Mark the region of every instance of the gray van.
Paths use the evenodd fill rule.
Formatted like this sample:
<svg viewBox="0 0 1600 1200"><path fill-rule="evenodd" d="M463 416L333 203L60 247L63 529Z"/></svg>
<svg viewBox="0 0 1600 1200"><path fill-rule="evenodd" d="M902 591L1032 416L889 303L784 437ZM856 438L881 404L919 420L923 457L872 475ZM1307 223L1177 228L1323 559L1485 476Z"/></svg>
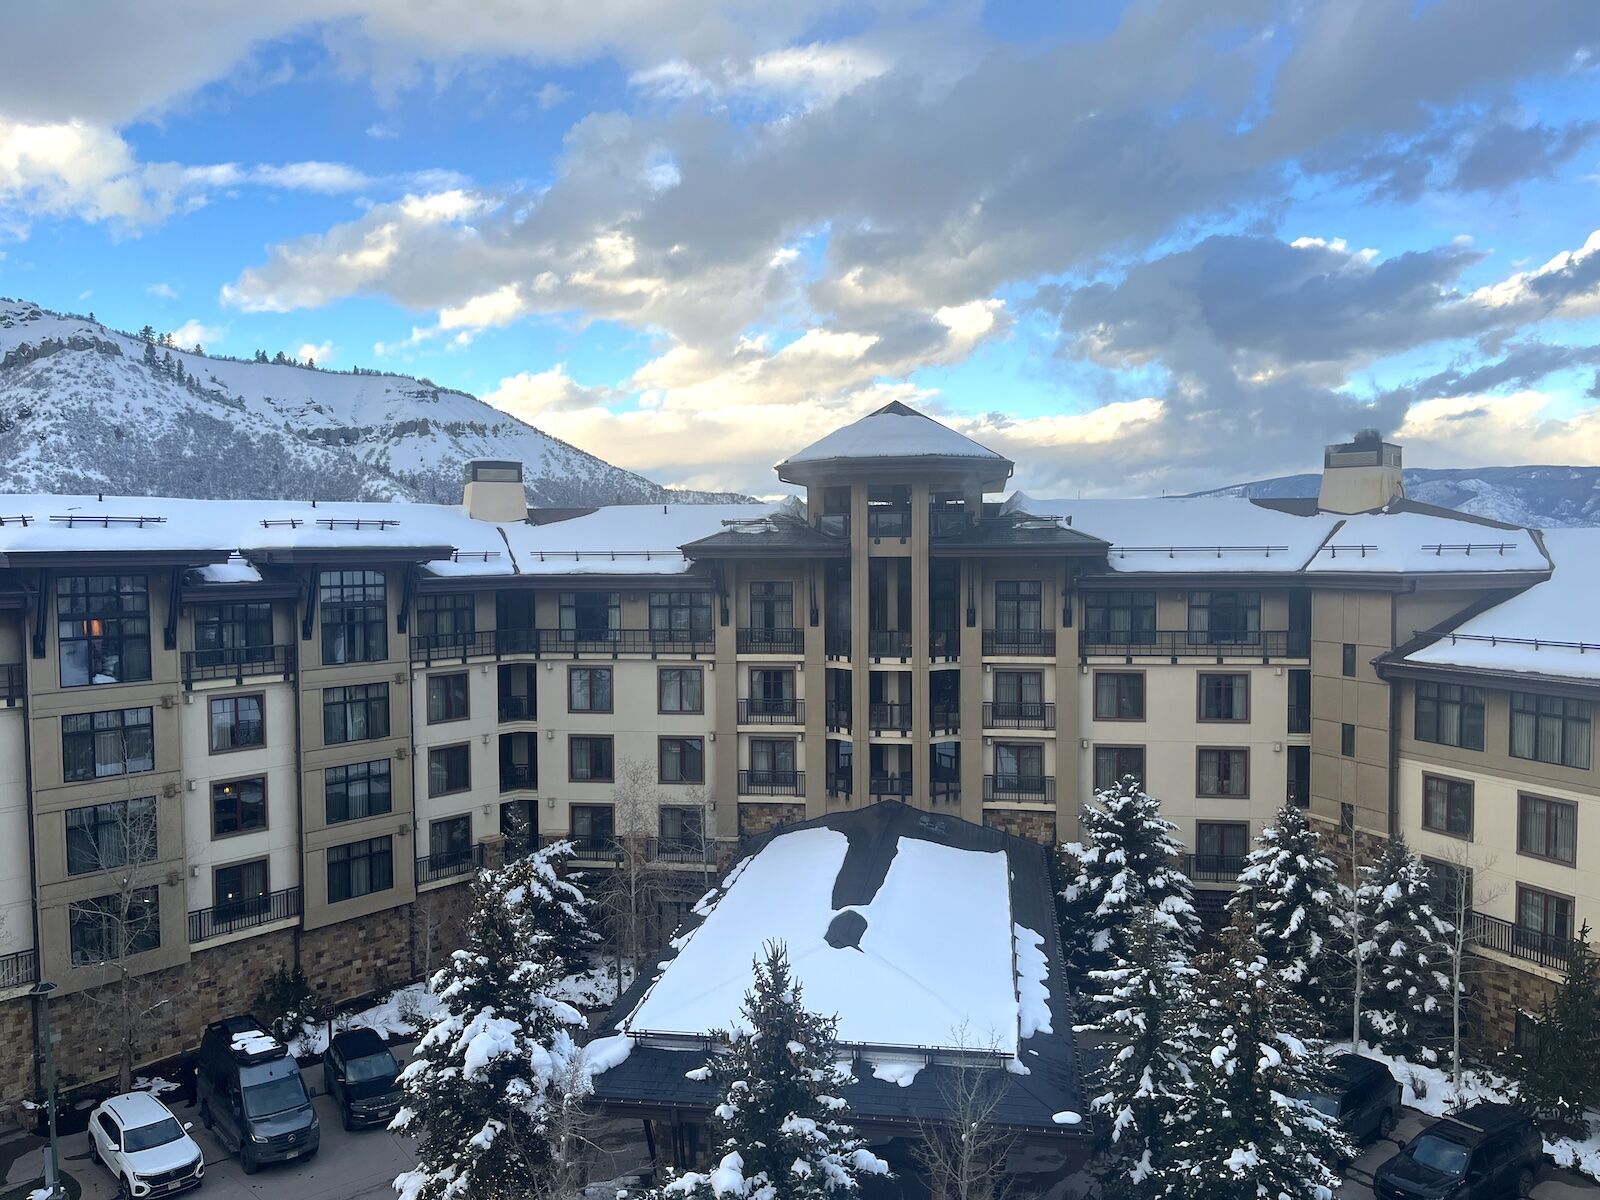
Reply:
<svg viewBox="0 0 1600 1200"><path fill-rule="evenodd" d="M244 1171L251 1175L263 1164L314 1156L320 1146L320 1127L296 1063L282 1043L264 1031L263 1025L252 1016L240 1015L209 1024L203 1036L196 1076L197 1099L201 1123L216 1135L227 1151L238 1154Z"/></svg>

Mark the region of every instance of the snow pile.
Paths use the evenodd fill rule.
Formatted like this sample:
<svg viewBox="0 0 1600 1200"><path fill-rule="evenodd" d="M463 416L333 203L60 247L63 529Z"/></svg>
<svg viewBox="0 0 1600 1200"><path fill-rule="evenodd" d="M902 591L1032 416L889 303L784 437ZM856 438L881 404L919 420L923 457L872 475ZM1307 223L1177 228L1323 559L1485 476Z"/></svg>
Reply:
<svg viewBox="0 0 1600 1200"><path fill-rule="evenodd" d="M384 1000L357 1012L337 1016L333 1023L335 1032L342 1028L367 1026L388 1039L409 1039L417 1033L417 1020L429 1025L443 1014L444 1006L424 983L419 982L397 989ZM329 1029L327 1021L314 1024L308 1022L291 1041L291 1050L297 1058L318 1057L327 1051Z"/></svg>
<svg viewBox="0 0 1600 1200"><path fill-rule="evenodd" d="M903 1087L909 1086L926 1064L923 1058L892 1056L883 1057L875 1056L871 1060L872 1074L874 1078Z"/></svg>
<svg viewBox="0 0 1600 1200"><path fill-rule="evenodd" d="M1037 1032L1052 1033L1048 986L1048 961L1043 950L1044 937L1017 923L1013 928L1014 933L1020 1021L1020 1038L1025 1039Z"/></svg>

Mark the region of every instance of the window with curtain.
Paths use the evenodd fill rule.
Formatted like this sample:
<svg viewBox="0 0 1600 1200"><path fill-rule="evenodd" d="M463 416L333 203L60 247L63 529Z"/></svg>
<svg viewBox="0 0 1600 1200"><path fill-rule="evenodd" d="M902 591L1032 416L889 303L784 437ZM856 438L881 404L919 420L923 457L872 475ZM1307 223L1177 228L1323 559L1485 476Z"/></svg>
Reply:
<svg viewBox="0 0 1600 1200"><path fill-rule="evenodd" d="M1484 729L1485 693L1483 689L1450 684L1421 681L1414 686L1414 734L1415 740L1476 750L1484 749Z"/></svg>
<svg viewBox="0 0 1600 1200"><path fill-rule="evenodd" d="M659 738L659 781L664 784L687 784L704 782L704 751L703 738Z"/></svg>
<svg viewBox="0 0 1600 1200"><path fill-rule="evenodd" d="M330 745L386 737L389 733L389 693L387 684L379 683L323 689L324 727L324 743Z"/></svg>
<svg viewBox="0 0 1600 1200"><path fill-rule="evenodd" d="M1471 915L1473 908L1473 873L1471 868L1435 858L1424 858L1423 862L1428 870L1429 901L1435 914L1453 923L1459 923Z"/></svg>
<svg viewBox="0 0 1600 1200"><path fill-rule="evenodd" d="M1203 859L1213 860L1211 869L1216 869L1215 860L1241 858L1247 854L1249 849L1248 823L1243 822L1198 822L1196 826L1196 854Z"/></svg>
<svg viewBox="0 0 1600 1200"><path fill-rule="evenodd" d="M793 583L786 581L759 581L750 584L750 619L752 628L772 630L795 628L793 600Z"/></svg>
<svg viewBox="0 0 1600 1200"><path fill-rule="evenodd" d="M1423 779L1423 801L1422 824L1425 829L1467 839L1472 838L1474 814L1474 784L1470 781L1425 775Z"/></svg>
<svg viewBox="0 0 1600 1200"><path fill-rule="evenodd" d="M58 638L61 684L66 687L150 680L151 674L148 580L145 575L89 575L59 577L56 590Z"/></svg>
<svg viewBox="0 0 1600 1200"><path fill-rule="evenodd" d="M685 851L702 849L702 810L697 807L662 807L659 811L659 835L663 850Z"/></svg>
<svg viewBox="0 0 1600 1200"><path fill-rule="evenodd" d="M429 827L429 867L434 870L441 870L459 866L470 861L472 855L471 816L464 814L431 821Z"/></svg>
<svg viewBox="0 0 1600 1200"><path fill-rule="evenodd" d="M1009 782L996 785L1000 787L1013 787L1038 784L1044 778L1043 763L1043 747L1035 744L1021 743L995 743L995 775Z"/></svg>
<svg viewBox="0 0 1600 1200"><path fill-rule="evenodd" d="M1591 761L1591 707L1588 701L1549 695L1513 692L1510 701L1510 754L1514 757L1582 769L1589 769Z"/></svg>
<svg viewBox="0 0 1600 1200"><path fill-rule="evenodd" d="M470 789L470 746L465 744L430 749L428 753L429 787L429 796L440 796Z"/></svg>
<svg viewBox="0 0 1600 1200"><path fill-rule="evenodd" d="M330 824L389 813L392 809L390 762L385 759L326 768L324 772L325 820Z"/></svg>
<svg viewBox="0 0 1600 1200"><path fill-rule="evenodd" d="M153 796L69 809L66 815L67 874L74 875L118 868L129 864L154 861L158 854L156 801Z"/></svg>
<svg viewBox="0 0 1600 1200"><path fill-rule="evenodd" d="M658 710L663 713L700 713L704 710L702 668L663 668L658 670Z"/></svg>
<svg viewBox="0 0 1600 1200"><path fill-rule="evenodd" d="M1089 591L1085 596L1085 641L1106 644L1138 644L1151 642L1156 628L1156 594L1152 591L1119 591Z"/></svg>
<svg viewBox="0 0 1600 1200"><path fill-rule="evenodd" d="M1543 952L1559 952L1565 949L1573 935L1573 904L1571 898L1520 885L1517 891L1517 917L1516 940L1523 947Z"/></svg>
<svg viewBox="0 0 1600 1200"><path fill-rule="evenodd" d="M213 888L214 920L224 923L264 911L269 895L268 862L265 858L252 861L216 868L213 873Z"/></svg>
<svg viewBox="0 0 1600 1200"><path fill-rule="evenodd" d="M266 782L263 776L245 779L213 783L211 789L212 837L223 837L267 828Z"/></svg>
<svg viewBox="0 0 1600 1200"><path fill-rule="evenodd" d="M152 886L133 890L127 896L107 895L70 903L68 909L70 953L74 966L114 962L159 948L161 943L159 890Z"/></svg>
<svg viewBox="0 0 1600 1200"><path fill-rule="evenodd" d="M1094 690L1094 715L1096 719L1117 720L1143 720L1145 716L1145 683L1143 674L1135 672L1096 672Z"/></svg>
<svg viewBox="0 0 1600 1200"><path fill-rule="evenodd" d="M701 591L668 591L649 593L649 625L653 641L706 641L712 638L712 593Z"/></svg>
<svg viewBox="0 0 1600 1200"><path fill-rule="evenodd" d="M432 594L420 595L415 598L414 633L426 646L441 647L468 644L475 631L475 597L469 593L454 594Z"/></svg>
<svg viewBox="0 0 1600 1200"><path fill-rule="evenodd" d="M611 667L571 667L568 672L569 712L611 712L613 708L613 675Z"/></svg>
<svg viewBox="0 0 1600 1200"><path fill-rule="evenodd" d="M392 836L385 836L331 847L326 851L327 887L328 902L335 903L387 890L394 886Z"/></svg>
<svg viewBox="0 0 1600 1200"><path fill-rule="evenodd" d="M1188 615L1189 641L1195 644L1254 644L1260 641L1260 593L1255 591L1196 591L1189 594Z"/></svg>
<svg viewBox="0 0 1600 1200"><path fill-rule="evenodd" d="M1123 776L1132 776L1142 788L1145 774L1145 748L1141 746L1096 746L1094 753L1093 771L1095 791L1101 791L1114 787Z"/></svg>
<svg viewBox="0 0 1600 1200"><path fill-rule="evenodd" d="M1197 751L1197 794L1203 796L1226 797L1244 797L1248 795L1248 750L1241 748L1202 748Z"/></svg>
<svg viewBox="0 0 1600 1200"><path fill-rule="evenodd" d="M466 719L470 716L469 695L469 678L466 672L430 676L427 681L427 719L430 724Z"/></svg>
<svg viewBox="0 0 1600 1200"><path fill-rule="evenodd" d="M793 739L752 739L750 743L750 772L765 781L775 783L793 782L796 770L796 745Z"/></svg>
<svg viewBox="0 0 1600 1200"><path fill-rule="evenodd" d="M563 641L602 642L613 640L620 627L620 598L617 592L561 592L559 596L558 620L560 637Z"/></svg>
<svg viewBox="0 0 1600 1200"><path fill-rule="evenodd" d="M63 776L66 781L74 782L154 770L153 709L142 707L62 716L63 758Z"/></svg>
<svg viewBox="0 0 1600 1200"><path fill-rule="evenodd" d="M196 664L203 666L233 665L241 663L264 661L271 658L274 640L271 604L267 602L196 605L193 610Z"/></svg>
<svg viewBox="0 0 1600 1200"><path fill-rule="evenodd" d="M1519 853L1575 866L1576 848L1577 805L1569 802L1521 793L1519 797L1518 848Z"/></svg>
<svg viewBox="0 0 1600 1200"><path fill-rule="evenodd" d="M574 736L568 738L569 750L569 779L574 782L612 782L614 774L613 739L609 736Z"/></svg>
<svg viewBox="0 0 1600 1200"><path fill-rule="evenodd" d="M1037 633L1043 629L1042 604L1042 582L1038 580L1006 581L995 582L995 630L1011 633Z"/></svg>
<svg viewBox="0 0 1600 1200"><path fill-rule="evenodd" d="M210 751L216 753L264 745L263 695L255 695L213 698L209 706L210 730Z"/></svg>
<svg viewBox="0 0 1600 1200"><path fill-rule="evenodd" d="M1199 721L1242 722L1248 720L1249 675L1245 673L1201 673L1198 678L1198 717Z"/></svg>
<svg viewBox="0 0 1600 1200"><path fill-rule="evenodd" d="M322 657L324 665L377 661L387 658L387 593L385 575L375 570L322 571L318 587L321 630Z"/></svg>

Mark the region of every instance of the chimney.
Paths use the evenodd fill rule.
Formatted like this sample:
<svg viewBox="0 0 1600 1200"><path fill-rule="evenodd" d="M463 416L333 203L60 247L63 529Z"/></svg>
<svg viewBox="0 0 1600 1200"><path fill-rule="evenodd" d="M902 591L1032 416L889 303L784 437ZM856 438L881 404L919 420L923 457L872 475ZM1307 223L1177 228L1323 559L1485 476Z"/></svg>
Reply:
<svg viewBox="0 0 1600 1200"><path fill-rule="evenodd" d="M527 503L523 483L522 463L513 461L479 459L468 462L463 504L471 518L500 523L519 523L527 520Z"/></svg>
<svg viewBox="0 0 1600 1200"><path fill-rule="evenodd" d="M1404 496L1401 446L1384 441L1376 429L1360 431L1351 442L1326 446L1323 469L1317 504L1321 511L1348 514L1383 508L1393 500Z"/></svg>

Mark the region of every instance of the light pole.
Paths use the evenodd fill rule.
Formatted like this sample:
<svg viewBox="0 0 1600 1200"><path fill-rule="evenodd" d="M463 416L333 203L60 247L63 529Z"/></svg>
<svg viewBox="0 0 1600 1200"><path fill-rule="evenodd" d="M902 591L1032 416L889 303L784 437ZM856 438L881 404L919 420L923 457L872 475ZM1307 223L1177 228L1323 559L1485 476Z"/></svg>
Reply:
<svg viewBox="0 0 1600 1200"><path fill-rule="evenodd" d="M58 988L54 982L40 980L31 990L29 994L39 999L40 1017L45 1072L47 1120L49 1138L44 1167L44 1188L46 1200L60 1200L65 1196L59 1181L59 1163L56 1120L56 1083L49 1023L49 995Z"/></svg>

